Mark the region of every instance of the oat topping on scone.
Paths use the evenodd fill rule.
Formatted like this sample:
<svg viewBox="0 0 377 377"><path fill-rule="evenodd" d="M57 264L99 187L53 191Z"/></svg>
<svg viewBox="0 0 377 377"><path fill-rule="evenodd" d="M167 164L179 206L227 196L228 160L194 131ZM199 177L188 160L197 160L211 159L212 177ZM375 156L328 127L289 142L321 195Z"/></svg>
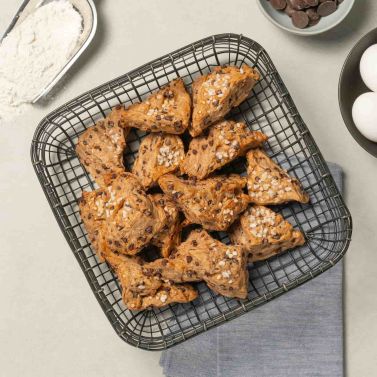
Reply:
<svg viewBox="0 0 377 377"><path fill-rule="evenodd" d="M156 246L160 248L161 255L164 257L168 257L173 249L180 244L181 240L181 224L180 220L179 211L176 205L173 200L169 199L166 195L162 194L156 194L151 196L156 206L160 206L164 210L166 217L166 222L164 226L161 231L152 238L151 243Z"/></svg>
<svg viewBox="0 0 377 377"><path fill-rule="evenodd" d="M157 276L153 276L149 275L144 272L144 265L149 265L140 258L135 256L133 257L110 253L106 255L106 260L113 269L117 275L122 289L122 297L124 302L130 310L141 310L153 307L157 308L165 306L172 303L183 303L193 301L197 296L197 291L191 286L187 284L175 284L165 279L165 280Z"/></svg>
<svg viewBox="0 0 377 377"><path fill-rule="evenodd" d="M207 128L224 117L232 108L237 106L247 98L250 92L260 77L258 72L254 69L244 64L241 68L233 66L216 67L212 72L205 76L201 76L195 80L192 86L193 96L193 108L192 123L189 129L190 134L194 137L199 135Z"/></svg>
<svg viewBox="0 0 377 377"><path fill-rule="evenodd" d="M151 133L143 139L140 145L138 154L133 166L132 171L139 179L142 184L146 189L156 184L159 177L165 174L176 171L184 157L184 147L180 136L161 133Z"/></svg>
<svg viewBox="0 0 377 377"><path fill-rule="evenodd" d="M197 229L192 231L186 241L180 244L174 252L169 258L159 259L146 265L144 269L147 274L157 275L175 282L186 282L205 281L209 288L218 293L228 297L247 298L248 288L247 253L242 246L227 245L211 237L207 232L202 229Z"/></svg>
<svg viewBox="0 0 377 377"><path fill-rule="evenodd" d="M130 129L124 126L121 114L124 109L119 105L104 119L100 121L95 125L89 128L80 135L76 148L76 152L80 161L99 186L103 186L103 179L104 175L112 173L119 173L125 171L123 160L123 154L126 144L125 139Z"/></svg>
<svg viewBox="0 0 377 377"><path fill-rule="evenodd" d="M194 138L191 140L187 154L181 165L181 172L198 179L202 179L208 176L209 174L225 165L238 157L242 156L251 148L255 148L260 146L267 140L267 136L259 131L251 131L245 123L225 120L217 123L210 127L208 135Z"/></svg>
<svg viewBox="0 0 377 377"><path fill-rule="evenodd" d="M163 88L152 94L143 102L134 104L127 108L124 114L124 119L127 126L137 128L146 131L157 132L161 131L173 134L181 134L185 131L189 124L191 113L191 98L185 88L183 81L180 79L176 79Z"/></svg>
<svg viewBox="0 0 377 377"><path fill-rule="evenodd" d="M253 203L261 205L273 205L280 204L291 201L297 201L303 203L308 203L309 199L309 195L303 190L298 180L289 176L287 172L270 159L264 151L260 149L249 150L246 156L248 164L247 170L248 180L247 185L250 198Z"/></svg>
<svg viewBox="0 0 377 377"><path fill-rule="evenodd" d="M304 236L299 230L295 230L290 223L279 214L266 207L255 205L250 207L243 213L238 221L234 223L229 233L229 237L234 244L238 244L244 246L249 253L249 262L254 262L263 260L287 250L304 244L305 240Z"/></svg>
<svg viewBox="0 0 377 377"><path fill-rule="evenodd" d="M185 215L188 222L202 225L204 229L222 231L226 230L247 207L250 200L248 196L242 192L246 184L246 179L237 175L223 176L219 176L200 181L181 179L171 174L168 174L161 177L158 182L164 193L174 200L178 207Z"/></svg>
<svg viewBox="0 0 377 377"><path fill-rule="evenodd" d="M113 174L105 177L105 182L106 186L94 192L96 196L93 201L82 200L80 204L80 208L83 220L88 232L92 230L92 224L87 221L89 214L102 221L97 221L98 230L102 236L102 240L101 244L93 244L93 247L100 246L99 250L96 250L100 257L110 251L112 252L133 255L137 253L152 240L155 235L161 232L167 220L164 210L159 206L155 205L154 201L144 192L143 188L137 178L130 173L122 173L120 174ZM83 196L84 200L88 194L84 192ZM91 235L88 236L92 239L96 239Z"/></svg>

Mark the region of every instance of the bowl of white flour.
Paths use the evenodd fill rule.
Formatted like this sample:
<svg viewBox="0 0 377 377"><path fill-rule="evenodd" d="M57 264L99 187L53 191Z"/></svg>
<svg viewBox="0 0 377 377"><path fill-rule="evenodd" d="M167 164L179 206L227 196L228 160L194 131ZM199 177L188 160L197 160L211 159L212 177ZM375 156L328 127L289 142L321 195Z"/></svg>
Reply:
<svg viewBox="0 0 377 377"><path fill-rule="evenodd" d="M94 6L90 0L78 1L57 0L53 1L38 2L39 6L32 8L33 1L25 2L13 23L12 28L2 40L0 44L0 122L12 119L16 115L22 112L30 104L35 102L45 95L66 72L93 38L96 24L96 15Z"/></svg>

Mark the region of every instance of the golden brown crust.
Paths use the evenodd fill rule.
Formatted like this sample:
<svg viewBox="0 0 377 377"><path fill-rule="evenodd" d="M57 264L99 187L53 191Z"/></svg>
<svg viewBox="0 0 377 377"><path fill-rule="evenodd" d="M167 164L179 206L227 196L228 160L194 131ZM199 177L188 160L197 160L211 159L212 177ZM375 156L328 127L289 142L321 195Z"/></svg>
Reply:
<svg viewBox="0 0 377 377"><path fill-rule="evenodd" d="M247 185L250 198L253 203L261 205L273 205L280 204L291 201L297 201L303 203L309 203L309 195L305 192L303 190L298 180L288 175L288 173L270 159L264 151L260 149L256 149L254 150L250 150L247 154L247 159L248 165L247 170L248 180Z"/></svg>
<svg viewBox="0 0 377 377"><path fill-rule="evenodd" d="M199 77L192 85L193 95L193 108L192 123L189 129L190 134L194 137L199 135L208 127L223 118L232 108L237 106L247 98L250 92L260 77L259 73L254 69L244 64L241 68L233 66L217 67L208 75Z"/></svg>
<svg viewBox="0 0 377 377"><path fill-rule="evenodd" d="M120 281L122 289L122 297L124 302L130 310L142 310L153 307L159 308L172 303L185 303L194 300L197 296L197 291L191 286L187 284L174 284L169 281L161 279L160 277L148 275L144 272L144 266L149 265L143 262L141 258L137 257L133 257L108 253L106 256L106 260L116 273Z"/></svg>
<svg viewBox="0 0 377 377"><path fill-rule="evenodd" d="M189 124L191 112L191 98L185 88L183 81L180 79L176 79L163 88L149 96L146 100L140 103L134 104L127 108L124 114L124 120L127 126L137 128L146 131L157 132L161 131L173 134L181 134L185 131Z"/></svg>
<svg viewBox="0 0 377 377"><path fill-rule="evenodd" d="M180 210L183 211L188 221L192 223L202 225L204 229L222 231L226 230L247 207L249 202L249 196L243 193L243 189L246 184L246 179L237 175L223 176L219 176L200 181L188 180L181 179L171 174L167 174L159 179L159 184L164 193L174 200Z"/></svg>
<svg viewBox="0 0 377 377"><path fill-rule="evenodd" d="M303 245L305 241L304 235L299 231L294 229L291 224L287 221L279 214L266 207L256 205L248 208L241 216L239 220L232 227L229 233L229 237L234 244L242 245L249 253L249 262L254 262L264 260L292 248Z"/></svg>
<svg viewBox="0 0 377 377"><path fill-rule="evenodd" d="M123 110L122 106L118 106L104 119L100 121L95 125L89 128L80 135L76 148L76 152L82 164L90 174L100 187L103 185L103 179L104 175L114 173L120 173L125 171L123 160L123 154L126 144L125 139L130 129L124 126L121 116Z"/></svg>
<svg viewBox="0 0 377 377"><path fill-rule="evenodd" d="M161 231L152 238L151 243L160 248L161 255L164 257L168 257L173 249L180 244L181 240L181 225L180 220L179 211L177 207L173 201L163 194L156 194L152 196L154 201L155 205L161 207L164 211L167 219L165 224Z"/></svg>
<svg viewBox="0 0 377 377"><path fill-rule="evenodd" d="M91 240L96 240L92 234L97 229L93 229L98 226L98 231L101 236L101 243L95 242L93 246L101 258L108 252L120 253L129 255L133 255L137 253L150 242L152 238L162 230L166 222L166 216L164 210L158 206L156 206L151 198L145 194L141 185L135 176L130 173L123 173L106 176L104 180L107 186L95 191L94 194L90 193L83 193L84 199L90 196L92 200L82 200L80 204L80 208L83 220ZM98 220L93 224L88 217L89 215Z"/></svg>
<svg viewBox="0 0 377 377"><path fill-rule="evenodd" d="M174 253L170 258L164 259L159 259L145 266L145 272L148 274L157 274L157 275L175 282L194 282L204 280L213 291L228 297L247 298L248 288L247 254L242 246L226 245L219 241L212 238L207 232L202 229L198 229L191 232L187 240L179 245Z"/></svg>
<svg viewBox="0 0 377 377"><path fill-rule="evenodd" d="M165 174L176 171L184 157L184 147L181 139L178 135L174 135L159 133L151 133L143 139L140 145L138 154L133 166L132 171L138 178L145 189L155 185L157 182L158 178Z"/></svg>
<svg viewBox="0 0 377 377"><path fill-rule="evenodd" d="M194 138L190 141L189 149L184 160L181 165L181 172L187 174L191 177L195 177L198 179L202 179L206 177L214 171L222 167L239 156L243 156L250 148L255 148L260 146L269 138L260 131L251 131L245 123L224 120L217 123L211 127L207 136L202 136Z"/></svg>

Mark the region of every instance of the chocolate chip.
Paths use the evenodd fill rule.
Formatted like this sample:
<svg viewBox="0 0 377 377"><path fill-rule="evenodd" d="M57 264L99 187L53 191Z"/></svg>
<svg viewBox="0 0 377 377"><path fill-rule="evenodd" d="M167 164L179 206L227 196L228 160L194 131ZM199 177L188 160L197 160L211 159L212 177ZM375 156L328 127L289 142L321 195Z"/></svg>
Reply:
<svg viewBox="0 0 377 377"><path fill-rule="evenodd" d="M198 246L198 244L196 240L194 240L193 239L192 244L194 247Z"/></svg>
<svg viewBox="0 0 377 377"><path fill-rule="evenodd" d="M151 234L153 229L152 230L152 226L148 226L145 230L147 233Z"/></svg>
<svg viewBox="0 0 377 377"><path fill-rule="evenodd" d="M304 9L308 6L307 5L305 1L306 0L288 0L288 2L292 8L299 11Z"/></svg>
<svg viewBox="0 0 377 377"><path fill-rule="evenodd" d="M307 14L303 11L297 11L292 14L292 24L298 28L303 29L309 24L309 18Z"/></svg>
<svg viewBox="0 0 377 377"><path fill-rule="evenodd" d="M305 11L308 16L310 21L319 21L319 20L321 17L317 12L315 8L310 8Z"/></svg>
<svg viewBox="0 0 377 377"><path fill-rule="evenodd" d="M319 0L305 0L306 5L309 7L314 7L318 5L319 4Z"/></svg>
<svg viewBox="0 0 377 377"><path fill-rule="evenodd" d="M186 259L187 263L191 263L193 258L190 256L186 256Z"/></svg>
<svg viewBox="0 0 377 377"><path fill-rule="evenodd" d="M198 150L193 149L192 152L195 156L198 152L196 151Z"/></svg>
<svg viewBox="0 0 377 377"><path fill-rule="evenodd" d="M329 15L336 11L337 7L336 1L324 1L326 2L322 2L318 7L317 11L320 16L324 17Z"/></svg>
<svg viewBox="0 0 377 377"><path fill-rule="evenodd" d="M282 10L286 7L287 3L286 0L270 0L271 5L276 9L278 10Z"/></svg>
<svg viewBox="0 0 377 377"><path fill-rule="evenodd" d="M217 182L215 188L217 191L221 189L222 185L222 183L221 182Z"/></svg>
<svg viewBox="0 0 377 377"><path fill-rule="evenodd" d="M167 115L163 118L168 121L172 121L173 120L173 116L169 115Z"/></svg>

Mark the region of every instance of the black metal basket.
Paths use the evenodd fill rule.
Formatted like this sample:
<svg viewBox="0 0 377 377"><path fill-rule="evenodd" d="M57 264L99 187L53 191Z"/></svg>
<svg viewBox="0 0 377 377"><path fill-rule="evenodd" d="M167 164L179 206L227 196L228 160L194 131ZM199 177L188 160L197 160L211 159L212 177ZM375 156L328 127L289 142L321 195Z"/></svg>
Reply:
<svg viewBox="0 0 377 377"><path fill-rule="evenodd" d="M36 130L31 149L32 163L54 214L98 301L118 335L129 344L149 350L159 350L167 348L226 321L241 315L313 278L331 267L342 258L349 245L352 228L351 218L324 160L311 135L300 116L287 90L266 51L257 43L243 36L232 34L222 34L203 39L156 60L80 96L45 117ZM75 148L78 136L88 127L107 114L111 108L120 103L128 104L138 101L178 76L189 86L196 77L207 73L215 66L225 64L240 65L246 63L257 68L262 78L246 101L233 111L230 117L245 121L253 129L261 130L269 136L267 151L272 158L276 160L301 181L312 202L308 205L293 204L275 207L289 221L305 233L307 244L266 261L249 266L250 278L248 299L242 301L222 297L209 290L204 283L198 284L199 296L193 303L170 305L164 308L137 312L129 311L122 302L120 288L116 278L105 263L100 263L92 249L78 211L77 200L81 197L82 191L94 189L95 185L77 158ZM125 159L127 169L132 165L141 139L145 134L134 129L129 135ZM233 164L228 169L242 172L245 168L242 162ZM218 233L219 238L228 241L224 233Z"/></svg>

